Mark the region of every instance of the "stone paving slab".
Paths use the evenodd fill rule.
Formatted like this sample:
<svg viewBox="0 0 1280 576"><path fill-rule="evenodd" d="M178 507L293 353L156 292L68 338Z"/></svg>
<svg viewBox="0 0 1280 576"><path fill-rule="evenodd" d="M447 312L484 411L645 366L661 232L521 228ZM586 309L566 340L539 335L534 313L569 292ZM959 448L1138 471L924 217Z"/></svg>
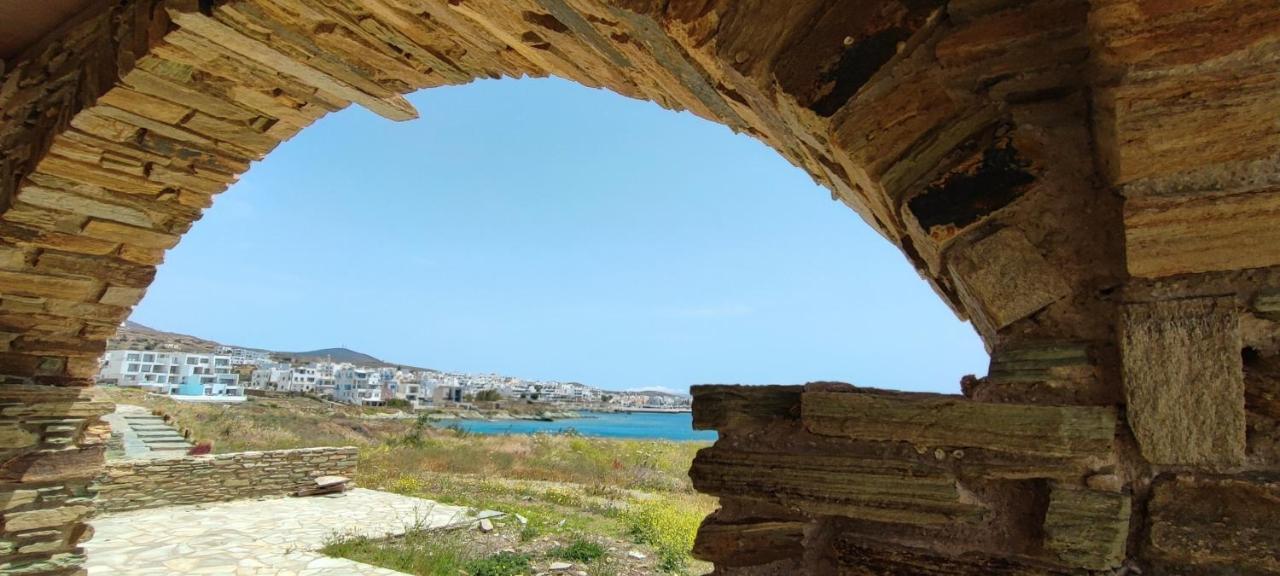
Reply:
<svg viewBox="0 0 1280 576"><path fill-rule="evenodd" d="M401 573L348 560L327 557L316 552L337 534L382 537L401 535L409 529L442 529L465 526L492 512L472 517L465 508L384 492L357 488L340 495L299 498L264 499L140 510L98 517L90 522L96 535L84 545L88 558L86 566L90 576L147 576L212 574L234 576L405 576Z"/></svg>
<svg viewBox="0 0 1280 576"><path fill-rule="evenodd" d="M153 415L146 407L124 404L117 404L115 412L103 416L114 432L121 435L124 454L120 456L108 456L112 458L120 457L131 459L162 458L172 457L191 448L191 444L171 425L164 423L163 419Z"/></svg>

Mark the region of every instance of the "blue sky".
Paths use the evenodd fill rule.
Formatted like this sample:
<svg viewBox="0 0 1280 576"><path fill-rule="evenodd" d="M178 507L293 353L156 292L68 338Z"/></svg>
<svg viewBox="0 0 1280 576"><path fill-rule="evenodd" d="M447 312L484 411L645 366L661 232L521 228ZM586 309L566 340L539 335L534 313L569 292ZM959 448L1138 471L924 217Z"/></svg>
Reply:
<svg viewBox="0 0 1280 576"><path fill-rule="evenodd" d="M957 391L960 375L986 372L987 356L970 326L957 320L894 248L807 176L760 142L693 116L558 80L500 80L421 92L408 97L423 114L419 121L394 124L357 107L327 117L278 149L224 194L174 249L131 319L153 327L251 347L291 350L344 346L391 361L455 371L500 373L528 378L572 380L610 389L666 388L680 390L697 383L798 383L822 379L904 390Z"/></svg>

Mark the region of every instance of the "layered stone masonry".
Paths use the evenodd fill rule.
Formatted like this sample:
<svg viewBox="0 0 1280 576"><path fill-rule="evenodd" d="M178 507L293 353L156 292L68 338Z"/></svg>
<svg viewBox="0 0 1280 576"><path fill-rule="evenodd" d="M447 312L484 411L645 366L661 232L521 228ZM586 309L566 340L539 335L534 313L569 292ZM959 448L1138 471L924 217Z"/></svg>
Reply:
<svg viewBox="0 0 1280 576"><path fill-rule="evenodd" d="M135 460L110 462L91 486L97 493L96 504L99 514L155 507L225 501L251 498L288 496L302 489L315 487L314 478L331 475L353 478L356 470L358 450L352 446L222 454L168 459Z"/></svg>
<svg viewBox="0 0 1280 576"><path fill-rule="evenodd" d="M1196 400L1198 394L1219 394L1221 389L1202 381L1193 394L1171 388L1165 401L1131 404L1128 417L1114 406L1055 405L981 401L962 396L890 392L834 383L768 387L702 386L694 388L694 428L718 430L719 440L697 456L690 474L697 489L720 497L721 508L700 528L694 554L716 563L723 574L877 574L1000 575L1091 574L1133 568L1161 574L1274 574L1280 537L1276 499L1280 473L1275 461L1244 463L1244 416L1222 416L1220 411L1244 408L1243 388L1219 400ZM1164 332L1185 330L1199 346L1212 347L1232 340L1201 334L1202 327L1225 324L1208 313L1189 326L1162 322ZM1037 354L1021 351L1018 361L1043 370L1073 362L1072 347L1055 347ZM1131 435L1129 425L1136 416L1144 423L1138 429L1166 429L1164 436ZM1202 372L1220 378L1225 361L1207 363ZM1078 383L1071 370L1055 386L1070 387ZM1186 370L1186 364L1167 362L1166 372ZM1178 409L1183 401L1205 404L1202 408ZM987 383L968 386L969 397ZM1053 378L1043 378L1041 384L1054 388Z"/></svg>
<svg viewBox="0 0 1280 576"><path fill-rule="evenodd" d="M1233 562L1265 572L1272 567L1239 558L1265 548L1273 534L1264 529L1249 538L1216 538L1207 507L1177 505L1177 495L1249 493L1229 522L1268 517L1277 508L1265 476L1280 468L1280 203L1280 125L1272 121L1280 100L1280 6L1271 0L915 0L738 2L723 0L135 0L97 3L0 68L0 389L1 491L12 503L0 534L0 573L75 574L85 527L87 483L102 464L102 407L83 392L105 342L153 280L156 266L222 190L280 143L326 114L356 103L395 121L417 116L403 93L484 78L552 75L690 112L759 138L815 178L902 252L959 317L971 320L994 357L989 377L964 381L967 400L857 394L831 389L703 389L694 419L723 433L693 470L700 487L723 495L723 509L704 525L698 548L727 574L867 573L936 574L1056 574L1137 561L1178 573L1209 573ZM1128 515L1129 537L1118 552L1115 543ZM41 526L9 519L30 512Z"/></svg>

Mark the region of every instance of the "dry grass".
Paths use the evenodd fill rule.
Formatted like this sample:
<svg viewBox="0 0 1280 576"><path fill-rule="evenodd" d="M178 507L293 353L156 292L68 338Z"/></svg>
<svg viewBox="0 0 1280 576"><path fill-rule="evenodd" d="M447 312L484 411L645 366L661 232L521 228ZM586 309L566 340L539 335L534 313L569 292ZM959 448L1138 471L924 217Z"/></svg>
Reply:
<svg viewBox="0 0 1280 576"><path fill-rule="evenodd" d="M100 387L97 391L112 402L145 406L173 417L181 428L191 429L193 440L212 442L216 453L328 446L372 446L403 434L410 429L412 422L364 418L377 411L340 405L305 397L251 398L245 403L231 405L179 402L160 396L150 396L135 388Z"/></svg>
<svg viewBox="0 0 1280 576"><path fill-rule="evenodd" d="M194 440L213 442L215 453L353 444L361 449L356 483L366 487L425 497L446 503L522 514L530 520L522 535L530 538L597 534L648 547L663 571L679 574L694 566L687 555L699 521L715 508L715 499L695 493L686 474L695 454L706 443L592 438L570 435L479 435L454 427L438 428L425 419L393 420L373 417L384 410L345 406L303 397L255 398L238 405L183 404L163 397L147 396L135 389L101 388L101 394L116 402L147 406L174 417L180 426L192 430ZM477 555L452 557L442 552L436 560L417 559L435 540L428 538L400 542L350 541L332 549L333 554L404 568L415 574L442 574L479 560Z"/></svg>

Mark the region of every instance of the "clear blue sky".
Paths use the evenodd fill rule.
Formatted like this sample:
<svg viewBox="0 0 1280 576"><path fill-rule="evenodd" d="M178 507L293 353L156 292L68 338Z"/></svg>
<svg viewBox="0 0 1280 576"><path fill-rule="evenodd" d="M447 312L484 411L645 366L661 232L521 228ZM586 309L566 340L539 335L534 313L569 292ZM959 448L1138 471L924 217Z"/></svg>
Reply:
<svg viewBox="0 0 1280 576"><path fill-rule="evenodd" d="M685 113L556 80L504 80L426 91L410 96L423 118L406 124L387 121L356 106L328 117L281 146L222 196L170 254L133 319L149 326L247 346L289 351L344 346L392 361L453 371L494 372L528 378L574 380L614 390L656 387L679 390L696 383L797 383L828 378L874 387L955 392L963 373L985 374L987 357L969 324L959 322L896 250L803 173L760 142Z"/></svg>

